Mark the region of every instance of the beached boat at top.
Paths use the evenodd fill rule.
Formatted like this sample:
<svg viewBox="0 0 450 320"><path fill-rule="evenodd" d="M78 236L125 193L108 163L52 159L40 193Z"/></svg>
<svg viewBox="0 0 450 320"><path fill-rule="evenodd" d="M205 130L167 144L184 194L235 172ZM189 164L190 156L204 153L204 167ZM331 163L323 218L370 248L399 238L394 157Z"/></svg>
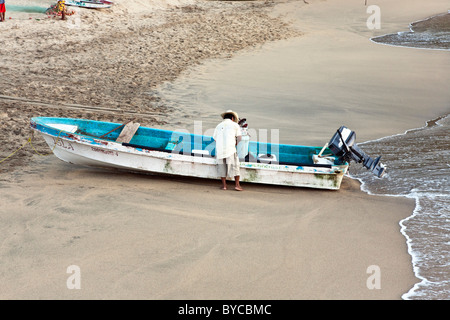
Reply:
<svg viewBox="0 0 450 320"><path fill-rule="evenodd" d="M113 3L109 1L99 0L91 0L93 1L85 0L77 0L79 1L73 0L65 0L65 4L70 6L74 6L86 8L98 9L103 8L107 8L111 7Z"/></svg>
<svg viewBox="0 0 450 320"><path fill-rule="evenodd" d="M41 133L53 153L60 159L74 164L98 167L107 167L142 172L186 176L211 179L220 179L217 173L215 154L215 143L212 137L181 132L142 127L138 124L131 122L125 124L81 119L45 117L35 117L30 120L31 128ZM352 131L342 127L325 146L321 147L265 143L256 141L249 141L246 156L240 161L241 181L246 182L337 190L340 186L344 175L348 169L349 153L344 148L352 148ZM376 164L372 167L382 166L378 160ZM343 153L338 156L332 153ZM347 135L341 140L343 134Z"/></svg>

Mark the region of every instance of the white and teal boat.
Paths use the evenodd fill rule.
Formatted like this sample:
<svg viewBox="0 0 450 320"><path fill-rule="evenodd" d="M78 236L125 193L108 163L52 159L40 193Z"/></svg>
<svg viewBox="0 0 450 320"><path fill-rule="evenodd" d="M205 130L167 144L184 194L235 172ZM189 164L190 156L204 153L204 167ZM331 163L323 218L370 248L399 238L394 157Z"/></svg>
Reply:
<svg viewBox="0 0 450 320"><path fill-rule="evenodd" d="M80 119L44 117L31 118L31 128L40 133L56 156L62 160L78 165L115 168L129 171L186 176L211 179L221 179L217 174L215 154L215 143L212 137L208 136L144 127L132 122L126 124ZM344 175L348 169L350 158L337 154L345 147L353 147L341 142L342 134L346 134L345 127L341 127L330 142L330 147L326 144L322 147L265 143L256 141L249 141L247 156L240 161L241 181L245 182L336 190L339 189ZM374 166L380 166L376 160Z"/></svg>

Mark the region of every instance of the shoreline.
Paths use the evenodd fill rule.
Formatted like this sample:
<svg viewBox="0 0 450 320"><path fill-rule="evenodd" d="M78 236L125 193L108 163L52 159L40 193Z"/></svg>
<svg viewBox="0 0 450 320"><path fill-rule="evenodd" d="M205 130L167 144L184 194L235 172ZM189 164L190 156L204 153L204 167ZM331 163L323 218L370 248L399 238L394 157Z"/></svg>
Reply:
<svg viewBox="0 0 450 320"><path fill-rule="evenodd" d="M440 264L432 265L427 264L433 259L424 259L423 256L428 254L423 249L417 248L417 231L410 227L407 230L410 221L419 219L427 213L423 212L433 212L426 206L421 205L421 201L424 201L430 195L423 194L424 190L418 190L405 194L395 194L387 192L379 193L371 191L369 186L361 178L350 175L352 178L358 180L361 184L361 190L370 195L390 197L400 197L415 200L415 207L411 215L405 218L400 221L401 231L405 238L408 246L408 252L411 257L415 277L420 280L407 292L402 295L402 300L407 300L416 299L422 295L426 299L434 299L437 297L443 297L445 300L445 293L439 295L436 288L430 291L426 291L431 281L428 279L432 278L434 283L442 283L446 277L439 277L434 273L427 272L426 268L439 268ZM397 137L401 139L407 135L426 130L430 130L436 127L445 128L445 123L450 117L450 113L425 122L424 126L416 128L410 129L402 133L364 142L360 145L382 142L385 139L390 140ZM439 236L439 233L429 235L432 236ZM440 290L446 290L445 286Z"/></svg>
<svg viewBox="0 0 450 320"><path fill-rule="evenodd" d="M450 51L450 49L434 48L419 47L415 47L399 45L391 44L383 42L380 42L374 41L374 39L390 35L392 35L395 33L386 33L388 34L379 35L375 37L370 38L370 42L371 41L377 44L391 46L396 47L400 47L412 49L434 50L446 51ZM419 20L414 21L409 24L409 31L398 31L397 33L409 32L413 33L415 32L413 29L413 25L418 23L427 21L436 17L442 16L450 13L450 11L444 13L436 14L427 18L426 18Z"/></svg>
<svg viewBox="0 0 450 320"><path fill-rule="evenodd" d="M17 201L8 199L3 210L7 220L17 230L13 236L8 229L1 229L6 234L1 239L6 247L0 254L15 261L6 266L9 271L3 298L10 299L34 298L91 299L103 298L176 299L208 298L228 299L401 299L405 288L419 281L405 263L408 252L401 230L395 231L394 220L404 218L411 207L411 199L387 200L376 199L362 190L362 184L347 176L341 192L326 195L332 199L324 201L319 193L313 190L281 188L247 185L248 199L236 199L234 194L216 192L214 181L150 178L118 173L108 174L34 156L31 150L22 158L24 174L8 172L19 163L12 162L6 170L1 166L0 188ZM18 113L85 116L119 121L124 119L124 113L100 115L90 111L69 111L62 108L49 110L42 106L0 101L0 119L4 130L12 126L19 134L9 136L6 141L10 143L18 136L27 137L14 117ZM86 282L93 285L75 293L61 287L68 275L58 269L74 263L81 264L86 273ZM370 291L365 286L367 277L366 268L378 259L383 268L383 285L381 291ZM61 200L43 193L33 178L58 185L58 193L68 194L75 190L80 193L73 199ZM167 248L143 245L150 241L163 245L172 240L153 228L152 223L173 232L180 246L172 245ZM345 205L344 222L329 214L341 205L342 197L355 203ZM76 202L77 198L97 200L112 212L89 203L86 210ZM224 198L235 202L231 212L214 206ZM42 249L55 266L51 268L40 260L45 257L26 252ZM117 208L111 208L104 199L118 201L109 195L114 192L121 201ZM125 191L126 195L143 204L134 204L119 194L123 188L133 190L137 195ZM18 271L10 271L14 263L22 261L27 265ZM142 222L143 227L121 213L135 208L130 216ZM15 176L16 187L4 180L4 174ZM28 229L23 229L12 212L28 223ZM133 290L130 286L139 280L139 273L147 277ZM49 153L48 146L38 143L38 152ZM65 241L62 248L50 241L59 237ZM378 213L379 208L394 212L394 217ZM98 242L110 256L99 251L91 242ZM273 192L286 202L279 208L273 204L280 201ZM100 276L107 265L106 280L94 279ZM200 201L202 192L207 193L212 199ZM361 207L365 221L353 211ZM159 122L156 117L141 122L153 124ZM52 206L41 216L45 201ZM150 99L147 111L154 111L154 101ZM27 274L26 267L32 268L32 262L36 263L34 272ZM114 251L108 240L119 246L120 252ZM322 239L313 232L330 232ZM86 215L91 210L100 210L92 218ZM55 187L45 186L45 190L51 193L56 191ZM149 209L145 202L156 203L155 208ZM23 252L13 252L16 246L23 246ZM383 233L389 230L384 240L375 231ZM160 198L172 201L168 208ZM149 187L155 195L141 191ZM82 227L76 223L75 217L81 218ZM137 231L139 237L124 234ZM189 232L186 238L175 232ZM177 219L187 222L187 230ZM330 241L336 252L329 252ZM29 99L37 99L35 95L27 93ZM174 225L168 226L164 219L169 219ZM36 244L26 241L30 237L36 240ZM113 238L117 233L123 244ZM48 101L58 106L58 99ZM145 227L155 232L149 236ZM178 205L176 201L187 203L187 206ZM138 110L130 104L127 110ZM115 264L113 257L124 264ZM166 280L166 284L161 283L159 276ZM110 190L102 186L111 183ZM41 272L50 278L42 279ZM112 220L106 222L102 214ZM342 247L337 247L333 242L341 243ZM151 209L153 214L142 214ZM47 236L39 230L48 230ZM221 231L224 235L211 235ZM163 107L156 112L166 112ZM51 253L46 245L56 251ZM381 255L377 250L387 250ZM100 101L92 105L102 106ZM25 286L28 280L34 284ZM47 285L52 290L45 292Z"/></svg>

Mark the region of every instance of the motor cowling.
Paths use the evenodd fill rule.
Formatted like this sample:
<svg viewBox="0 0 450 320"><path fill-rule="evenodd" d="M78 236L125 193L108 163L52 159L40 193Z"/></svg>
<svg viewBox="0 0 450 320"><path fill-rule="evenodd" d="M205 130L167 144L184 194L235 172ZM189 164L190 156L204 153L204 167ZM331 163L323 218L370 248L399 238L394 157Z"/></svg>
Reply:
<svg viewBox="0 0 450 320"><path fill-rule="evenodd" d="M340 161L349 163L352 161L363 164L363 166L381 178L385 172L385 167L380 161L381 155L374 159L369 156L357 146L356 142L356 136L355 132L351 130L344 126L341 126L333 136L328 144L328 147L335 156L339 158Z"/></svg>

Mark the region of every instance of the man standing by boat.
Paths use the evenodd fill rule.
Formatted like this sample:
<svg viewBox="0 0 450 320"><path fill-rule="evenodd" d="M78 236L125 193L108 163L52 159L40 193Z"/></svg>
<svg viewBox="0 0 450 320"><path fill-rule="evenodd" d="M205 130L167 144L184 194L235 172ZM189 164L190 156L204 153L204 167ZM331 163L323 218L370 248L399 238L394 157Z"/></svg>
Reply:
<svg viewBox="0 0 450 320"><path fill-rule="evenodd" d="M6 10L5 5L5 0L0 0L0 22L4 22L5 20L5 14Z"/></svg>
<svg viewBox="0 0 450 320"><path fill-rule="evenodd" d="M240 128L237 122L239 118L236 112L229 110L221 114L221 115L224 120L216 126L213 136L216 143L216 156L218 167L219 176L221 177L222 185L221 189L226 190L227 186L226 177L234 177L235 181L235 190L239 191L243 190L240 184L240 165L237 153L236 145L241 141L241 133Z"/></svg>

